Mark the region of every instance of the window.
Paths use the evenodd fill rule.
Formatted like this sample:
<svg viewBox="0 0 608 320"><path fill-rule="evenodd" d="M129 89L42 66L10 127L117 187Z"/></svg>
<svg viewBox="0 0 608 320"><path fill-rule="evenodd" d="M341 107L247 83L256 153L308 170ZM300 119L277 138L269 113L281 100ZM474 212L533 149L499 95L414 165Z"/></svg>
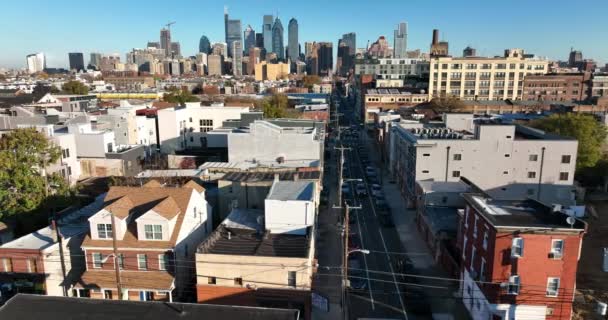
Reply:
<svg viewBox="0 0 608 320"><path fill-rule="evenodd" d="M476 250L476 248L473 244L471 251L471 255L470 270L472 271L476 270L474 269L474 265Z"/></svg>
<svg viewBox="0 0 608 320"><path fill-rule="evenodd" d="M466 257L466 249L468 240L466 236L463 239L463 241L462 254L464 260Z"/></svg>
<svg viewBox="0 0 608 320"><path fill-rule="evenodd" d="M488 232L487 229L484 233L483 239L483 243L482 245L484 250L487 250L488 242Z"/></svg>
<svg viewBox="0 0 608 320"><path fill-rule="evenodd" d="M148 240L162 240L162 226L160 225L145 225L144 227L145 235L145 239Z"/></svg>
<svg viewBox="0 0 608 320"><path fill-rule="evenodd" d="M553 239L551 243L551 257L554 259L561 259L563 254L564 242L562 239Z"/></svg>
<svg viewBox="0 0 608 320"><path fill-rule="evenodd" d="M524 242L523 238L519 237L515 237L517 238L513 238L512 242L511 255L512 257L516 257L518 258L523 256L523 250Z"/></svg>
<svg viewBox="0 0 608 320"><path fill-rule="evenodd" d="M453 156L453 160L456 161L460 161L461 159L461 154L454 154Z"/></svg>
<svg viewBox="0 0 608 320"><path fill-rule="evenodd" d="M216 277L208 277L208 284L212 284L215 285L216 283Z"/></svg>
<svg viewBox="0 0 608 320"><path fill-rule="evenodd" d="M37 273L37 262L36 258L28 258L27 261L27 268L28 272L33 273Z"/></svg>
<svg viewBox="0 0 608 320"><path fill-rule="evenodd" d="M452 177L456 177L454 178L460 177L460 171L453 171L452 173Z"/></svg>
<svg viewBox="0 0 608 320"><path fill-rule="evenodd" d="M430 156L430 154L428 153L424 153L423 156L426 157Z"/></svg>
<svg viewBox="0 0 608 320"><path fill-rule="evenodd" d="M520 284L520 276L516 275L513 275L509 277L508 290L508 294L515 295L519 294Z"/></svg>
<svg viewBox="0 0 608 320"><path fill-rule="evenodd" d="M422 173L429 173L429 170L423 170Z"/></svg>
<svg viewBox="0 0 608 320"><path fill-rule="evenodd" d="M571 156L569 155L562 155L561 162L561 163L565 164L569 164L571 161Z"/></svg>
<svg viewBox="0 0 608 320"><path fill-rule="evenodd" d="M92 253L93 264L93 268L102 268L102 261L103 257L101 253Z"/></svg>
<svg viewBox="0 0 608 320"><path fill-rule="evenodd" d="M464 216L464 227L467 228L468 226L468 218L470 207L467 206L465 209Z"/></svg>
<svg viewBox="0 0 608 320"><path fill-rule="evenodd" d="M569 178L569 173L567 172L560 172L560 176L559 177L560 181L567 181Z"/></svg>
<svg viewBox="0 0 608 320"><path fill-rule="evenodd" d="M485 270L486 262L484 258L482 256L481 260L479 276L479 280L483 282L483 281L487 280L485 278Z"/></svg>
<svg viewBox="0 0 608 320"><path fill-rule="evenodd" d="M529 179L533 179L536 178L536 172L531 171L529 172L528 173L528 177Z"/></svg>
<svg viewBox="0 0 608 320"><path fill-rule="evenodd" d="M237 277L239 278L234 278L234 285L237 286L241 286L243 285L243 281L241 277Z"/></svg>
<svg viewBox="0 0 608 320"><path fill-rule="evenodd" d="M532 162L538 161L538 155L534 154L530 155L529 156L529 161L534 161Z"/></svg>
<svg viewBox="0 0 608 320"><path fill-rule="evenodd" d="M137 255L138 263L138 269L143 270L147 270L147 255L145 254L139 254Z"/></svg>
<svg viewBox="0 0 608 320"><path fill-rule="evenodd" d="M169 264L169 256L166 254L161 254L158 256L159 264L159 270L165 271L166 269L167 271L167 267Z"/></svg>
<svg viewBox="0 0 608 320"><path fill-rule="evenodd" d="M6 272L12 272L13 268L12 267L12 259L10 258L2 258L2 263L3 271Z"/></svg>
<svg viewBox="0 0 608 320"><path fill-rule="evenodd" d="M98 238L103 239L110 239L113 237L112 232L112 225L110 224L97 224L97 226Z"/></svg>
<svg viewBox="0 0 608 320"><path fill-rule="evenodd" d="M112 300L112 290L104 290L104 299L111 300Z"/></svg>
<svg viewBox="0 0 608 320"><path fill-rule="evenodd" d="M123 270L124 268L124 256L121 252L120 254L119 252L117 262L120 270Z"/></svg>
<svg viewBox="0 0 608 320"><path fill-rule="evenodd" d="M546 295L549 297L557 297L558 295L558 291L560 283L560 279L555 277L549 277L547 281L547 290Z"/></svg>
<svg viewBox="0 0 608 320"><path fill-rule="evenodd" d="M473 237L476 238L477 238L477 227L479 218L480 217L476 215L475 217L473 229Z"/></svg>
<svg viewBox="0 0 608 320"><path fill-rule="evenodd" d="M189 119L189 122L192 122L193 121L191 116Z"/></svg>
<svg viewBox="0 0 608 320"><path fill-rule="evenodd" d="M113 145L112 143L108 143L107 146L107 151L108 153L112 153L113 151Z"/></svg>
<svg viewBox="0 0 608 320"><path fill-rule="evenodd" d="M510 157L510 154L505 154L504 157L508 157L506 158Z"/></svg>
<svg viewBox="0 0 608 320"><path fill-rule="evenodd" d="M296 288L296 271L288 271L288 286Z"/></svg>

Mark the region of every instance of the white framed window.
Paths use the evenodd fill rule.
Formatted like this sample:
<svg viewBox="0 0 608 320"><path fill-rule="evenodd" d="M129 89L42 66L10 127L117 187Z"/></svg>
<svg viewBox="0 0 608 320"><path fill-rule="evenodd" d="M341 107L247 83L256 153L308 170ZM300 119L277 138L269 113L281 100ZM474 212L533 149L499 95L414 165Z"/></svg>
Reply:
<svg viewBox="0 0 608 320"><path fill-rule="evenodd" d="M92 253L92 256L93 268L102 268L102 264L103 256L101 253Z"/></svg>
<svg viewBox="0 0 608 320"><path fill-rule="evenodd" d="M482 257L481 260L479 276L480 281L486 281L485 272L486 266L486 262L485 258Z"/></svg>
<svg viewBox="0 0 608 320"><path fill-rule="evenodd" d="M564 244L564 240L560 239L553 239L551 242L551 257L554 259L561 259L563 255Z"/></svg>
<svg viewBox="0 0 608 320"><path fill-rule="evenodd" d="M468 219L470 207L468 206L466 206L464 214L464 227L467 228L468 226Z"/></svg>
<svg viewBox="0 0 608 320"><path fill-rule="evenodd" d="M124 255L121 253L119 253L118 256L117 261L119 269L122 270L124 269Z"/></svg>
<svg viewBox="0 0 608 320"><path fill-rule="evenodd" d="M536 154L533 154L529 155L529 161L536 162L534 161L538 161L538 155Z"/></svg>
<svg viewBox="0 0 608 320"><path fill-rule="evenodd" d="M519 294L520 286L520 276L518 275L512 275L509 277L508 290L508 294L514 295L518 295Z"/></svg>
<svg viewBox="0 0 608 320"><path fill-rule="evenodd" d="M37 259L35 258L28 258L27 261L27 269L29 273L34 273L38 272L37 263Z"/></svg>
<svg viewBox="0 0 608 320"><path fill-rule="evenodd" d="M488 233L487 229L485 232L484 230L483 243L482 245L484 250L487 250L488 242L488 237L489 239Z"/></svg>
<svg viewBox="0 0 608 320"><path fill-rule="evenodd" d="M2 263L3 271L6 272L12 272L13 268L12 267L12 258L2 258Z"/></svg>
<svg viewBox="0 0 608 320"><path fill-rule="evenodd" d="M166 271L169 264L169 256L166 254L159 254L158 256L159 266L159 270Z"/></svg>
<svg viewBox="0 0 608 320"><path fill-rule="evenodd" d="M139 254L137 255L138 263L138 269L141 270L147 270L147 255L145 254Z"/></svg>
<svg viewBox="0 0 608 320"><path fill-rule="evenodd" d="M460 154L454 154L453 156L453 160L456 161L461 161L462 159L462 155Z"/></svg>
<svg viewBox="0 0 608 320"><path fill-rule="evenodd" d="M466 257L466 249L468 240L466 236L465 235L463 239L462 256L464 260Z"/></svg>
<svg viewBox="0 0 608 320"><path fill-rule="evenodd" d="M144 227L145 235L145 239L148 240L162 240L162 225L145 225Z"/></svg>
<svg viewBox="0 0 608 320"><path fill-rule="evenodd" d="M103 239L110 239L113 237L112 232L112 225L110 224L97 224L97 226L98 238Z"/></svg>
<svg viewBox="0 0 608 320"><path fill-rule="evenodd" d="M476 250L476 248L473 244L472 246L471 253L471 257L470 270L472 271L476 270L474 269L474 265Z"/></svg>
<svg viewBox="0 0 608 320"><path fill-rule="evenodd" d="M473 233L473 238L477 238L477 228L478 224L479 216L476 215L474 220Z"/></svg>
<svg viewBox="0 0 608 320"><path fill-rule="evenodd" d="M546 295L549 297L557 297L560 284L560 279L556 277L548 277L547 284L547 288Z"/></svg>
<svg viewBox="0 0 608 320"><path fill-rule="evenodd" d="M523 238L519 237L516 237L512 240L511 257L517 257L515 258L523 257L524 242Z"/></svg>

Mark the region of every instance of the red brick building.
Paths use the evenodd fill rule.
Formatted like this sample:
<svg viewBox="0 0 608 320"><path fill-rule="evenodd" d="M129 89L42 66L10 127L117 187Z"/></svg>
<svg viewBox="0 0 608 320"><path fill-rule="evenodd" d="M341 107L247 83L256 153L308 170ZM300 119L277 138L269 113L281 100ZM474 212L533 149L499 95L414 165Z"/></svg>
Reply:
<svg viewBox="0 0 608 320"><path fill-rule="evenodd" d="M591 73L586 73L563 74L527 75L524 80L523 100L563 101L581 101L585 100L589 97L591 89Z"/></svg>
<svg viewBox="0 0 608 320"><path fill-rule="evenodd" d="M520 319L571 319L579 254L586 225L578 220L570 220L574 225L568 223L566 214L560 208L554 208L532 200L517 201L505 200L495 200L484 195L467 193L464 197L467 203L460 222L458 240L462 257L461 280L462 298L473 319L499 319L503 320Z"/></svg>

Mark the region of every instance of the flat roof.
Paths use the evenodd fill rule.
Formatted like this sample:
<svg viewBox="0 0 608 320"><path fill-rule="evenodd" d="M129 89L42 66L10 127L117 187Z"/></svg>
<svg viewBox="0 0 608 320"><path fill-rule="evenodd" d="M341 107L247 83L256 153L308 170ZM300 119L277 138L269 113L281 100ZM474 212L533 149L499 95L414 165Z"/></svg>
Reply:
<svg viewBox="0 0 608 320"><path fill-rule="evenodd" d="M440 232L445 232L453 234L457 233L458 225L458 210L457 208L438 206L425 206L423 214L432 233L436 235Z"/></svg>
<svg viewBox="0 0 608 320"><path fill-rule="evenodd" d="M551 229L569 229L577 231L583 231L586 225L580 220L576 220L574 225L570 226L566 220L568 216L560 211L553 211L553 208L531 199L521 200L496 200L480 194L474 194L471 193L463 195L467 202L474 207L491 223L496 227L542 228Z"/></svg>
<svg viewBox="0 0 608 320"><path fill-rule="evenodd" d="M271 181L275 179L275 174L278 175L279 180L294 180L294 177L297 173L298 179L309 180L316 180L320 179L320 171L317 170L313 171L303 171L297 172L293 171L273 172L230 172L226 174L218 180L248 182L267 181Z"/></svg>
<svg viewBox="0 0 608 320"><path fill-rule="evenodd" d="M271 308L249 307L230 305L230 306L207 304L173 303L148 301L144 302L137 301L92 299L35 295L18 294L7 302L4 306L0 307L0 319L34 319L57 320L128 319L165 320L233 319L246 320L299 320L299 310Z"/></svg>
<svg viewBox="0 0 608 320"><path fill-rule="evenodd" d="M269 200L292 201L310 201L314 200L314 182L310 181L277 181L273 183L266 199Z"/></svg>
<svg viewBox="0 0 608 320"><path fill-rule="evenodd" d="M469 191L471 187L467 184L461 181L445 181L423 180L419 180L415 182L420 186L420 187L424 193L443 192L461 193Z"/></svg>

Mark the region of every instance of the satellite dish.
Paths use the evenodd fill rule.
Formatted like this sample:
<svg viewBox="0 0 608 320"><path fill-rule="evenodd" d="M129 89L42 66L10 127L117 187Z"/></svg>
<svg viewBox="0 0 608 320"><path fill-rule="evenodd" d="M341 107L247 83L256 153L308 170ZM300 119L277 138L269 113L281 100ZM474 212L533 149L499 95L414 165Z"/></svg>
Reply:
<svg viewBox="0 0 608 320"><path fill-rule="evenodd" d="M566 221L571 227L572 228L576 221L576 219L574 217L570 216L568 217L567 217Z"/></svg>

